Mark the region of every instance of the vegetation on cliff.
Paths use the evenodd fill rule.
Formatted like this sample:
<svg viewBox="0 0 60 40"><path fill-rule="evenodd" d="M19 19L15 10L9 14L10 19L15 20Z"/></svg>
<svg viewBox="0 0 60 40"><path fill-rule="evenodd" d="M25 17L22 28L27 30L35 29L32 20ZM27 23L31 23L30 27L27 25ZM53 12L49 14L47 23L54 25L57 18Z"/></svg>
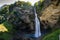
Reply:
<svg viewBox="0 0 60 40"><path fill-rule="evenodd" d="M1 24L0 25L0 40L10 40L13 34L13 25L10 23L6 21Z"/></svg>
<svg viewBox="0 0 60 40"><path fill-rule="evenodd" d="M41 22L41 32L43 36L43 34L45 34L45 33L49 35L44 35L43 40L58 40L58 35L60 34L60 3L59 3L59 0L54 1L54 0L52 1L52 0L43 0L43 3L42 0L38 2L36 2L34 6L32 6L30 2L19 1L14 3L14 4L11 4L11 5L5 5L1 7L1 9L0 9L0 25L1 27L0 28L2 28L3 25L3 28L6 27L5 29L7 28L7 30L2 30L2 29L0 29L0 30L2 30L3 32L0 32L0 39L3 40L5 39L5 40L10 40L11 39L12 40L16 39L17 40L19 39L20 40L21 39L21 37L20 37L20 32L22 32L22 33L28 33L29 35L30 33L34 33L35 32L35 27L34 26L35 26L35 22L34 22L35 21L34 18L36 17L34 16L34 7L36 7L36 11L37 11L38 17L40 19L40 22ZM22 37L22 40L24 40L24 37ZM59 29L59 30L55 31L56 29ZM31 40L33 40L32 38ZM56 3L56 2L58 2ZM52 32L54 32L52 33ZM51 33L49 34L49 33ZM3 39L3 38L5 38ZM52 38L50 39L50 38ZM7 31L7 32L6 32ZM3 32L4 32L4 33ZM18 37L17 37L18 36ZM27 39L28 40L28 39Z"/></svg>

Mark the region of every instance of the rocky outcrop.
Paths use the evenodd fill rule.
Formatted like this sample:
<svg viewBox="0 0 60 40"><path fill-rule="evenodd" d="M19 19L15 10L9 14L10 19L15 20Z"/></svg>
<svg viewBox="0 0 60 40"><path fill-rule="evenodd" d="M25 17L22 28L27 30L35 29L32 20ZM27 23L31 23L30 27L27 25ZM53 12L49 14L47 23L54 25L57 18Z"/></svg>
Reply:
<svg viewBox="0 0 60 40"><path fill-rule="evenodd" d="M34 18L33 7L32 6L28 7L29 9L24 8L24 9L20 7L16 6L18 7L14 6L12 11L8 17L7 16L7 20L16 26L16 29L21 30L21 31L24 30L28 33L30 33L34 31Z"/></svg>
<svg viewBox="0 0 60 40"><path fill-rule="evenodd" d="M59 5L56 5L58 1L58 0L55 1L53 0L51 4L46 8L45 8L43 12L42 10L42 14L40 18L41 22L44 26L45 30L46 29L49 27L54 29L55 28L60 28L59 25L60 27L60 3L57 4Z"/></svg>

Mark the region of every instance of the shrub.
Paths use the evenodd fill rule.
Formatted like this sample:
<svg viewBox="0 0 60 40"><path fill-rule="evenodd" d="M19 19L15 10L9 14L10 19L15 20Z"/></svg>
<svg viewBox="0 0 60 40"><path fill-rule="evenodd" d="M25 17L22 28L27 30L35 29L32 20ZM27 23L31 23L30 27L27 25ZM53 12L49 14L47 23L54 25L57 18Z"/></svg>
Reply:
<svg viewBox="0 0 60 40"><path fill-rule="evenodd" d="M5 27L8 29L8 32L4 31L6 32L0 32L0 39L9 40L10 40L12 36L11 32L13 32L12 29L13 29L13 25L6 21L7 22L2 23L4 26Z"/></svg>

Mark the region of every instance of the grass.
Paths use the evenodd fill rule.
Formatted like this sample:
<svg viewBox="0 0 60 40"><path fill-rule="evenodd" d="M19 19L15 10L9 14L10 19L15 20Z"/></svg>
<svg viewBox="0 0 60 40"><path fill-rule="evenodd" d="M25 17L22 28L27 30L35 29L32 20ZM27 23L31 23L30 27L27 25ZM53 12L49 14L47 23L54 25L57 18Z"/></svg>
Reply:
<svg viewBox="0 0 60 40"><path fill-rule="evenodd" d="M60 30L59 28L58 30L57 30L50 34L44 36L42 40L59 40Z"/></svg>

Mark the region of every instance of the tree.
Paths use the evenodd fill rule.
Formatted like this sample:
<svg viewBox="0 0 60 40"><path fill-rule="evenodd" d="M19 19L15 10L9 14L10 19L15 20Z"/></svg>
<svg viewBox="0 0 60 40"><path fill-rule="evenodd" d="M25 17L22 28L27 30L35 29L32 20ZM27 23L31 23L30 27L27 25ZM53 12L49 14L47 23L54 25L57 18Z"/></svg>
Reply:
<svg viewBox="0 0 60 40"><path fill-rule="evenodd" d="M37 2L33 5L37 8L36 9L37 13L41 12L41 11L43 7L43 0L41 0Z"/></svg>

